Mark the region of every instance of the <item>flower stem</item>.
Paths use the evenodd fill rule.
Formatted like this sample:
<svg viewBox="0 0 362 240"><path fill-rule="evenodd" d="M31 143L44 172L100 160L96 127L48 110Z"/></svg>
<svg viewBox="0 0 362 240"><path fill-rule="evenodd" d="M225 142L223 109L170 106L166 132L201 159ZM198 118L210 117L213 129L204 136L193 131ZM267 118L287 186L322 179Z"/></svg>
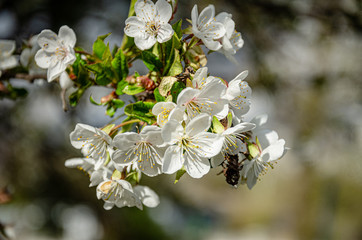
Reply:
<svg viewBox="0 0 362 240"><path fill-rule="evenodd" d="M112 132L117 129L126 125L135 123L140 122L142 121L138 119L132 119L134 120L130 120L122 123L112 128L111 132ZM111 133L110 135L112 135Z"/></svg>

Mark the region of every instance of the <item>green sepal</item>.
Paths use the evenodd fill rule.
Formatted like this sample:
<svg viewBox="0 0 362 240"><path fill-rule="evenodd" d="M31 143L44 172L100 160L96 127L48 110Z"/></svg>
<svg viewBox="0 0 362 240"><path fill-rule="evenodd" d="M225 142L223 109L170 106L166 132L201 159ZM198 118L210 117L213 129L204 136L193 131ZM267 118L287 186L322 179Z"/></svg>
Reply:
<svg viewBox="0 0 362 240"><path fill-rule="evenodd" d="M108 134L110 133L112 129L115 125L116 124L110 124L108 125L107 125L100 130L102 130Z"/></svg>
<svg viewBox="0 0 362 240"><path fill-rule="evenodd" d="M174 183L175 184L179 181L182 176L186 173L186 171L183 166L181 169L176 172L176 177Z"/></svg>
<svg viewBox="0 0 362 240"><path fill-rule="evenodd" d="M132 184L138 184L140 181L141 177L141 173L135 170L127 174L126 179L124 179Z"/></svg>
<svg viewBox="0 0 362 240"><path fill-rule="evenodd" d="M141 53L142 59L147 68L151 71L156 71L161 72L163 65L159 58L151 52L149 51L142 51L142 55Z"/></svg>
<svg viewBox="0 0 362 240"><path fill-rule="evenodd" d="M172 100L175 104L177 102L177 98L179 94L182 90L186 88L185 84L181 82L178 82L174 83L174 84L171 89Z"/></svg>
<svg viewBox="0 0 362 240"><path fill-rule="evenodd" d="M224 127L220 122L215 116L213 116L212 123L212 128L213 132L219 134L224 132L225 131Z"/></svg>
<svg viewBox="0 0 362 240"><path fill-rule="evenodd" d="M153 124L156 120L155 116L151 113L153 106L156 104L152 102L146 102L141 101L127 105L124 109L125 114L133 118L136 118L146 122L149 124Z"/></svg>
<svg viewBox="0 0 362 240"><path fill-rule="evenodd" d="M100 59L102 59L104 53L107 47L108 46L104 43L104 39L108 37L111 33L108 33L108 34L100 36L98 36L96 41L94 42L93 47L93 54Z"/></svg>
<svg viewBox="0 0 362 240"><path fill-rule="evenodd" d="M229 129L232 125L232 114L230 111L227 116L227 125Z"/></svg>
<svg viewBox="0 0 362 240"><path fill-rule="evenodd" d="M260 153L259 149L257 145L253 143L249 143L248 145L248 149L249 153L252 157L253 158L257 157Z"/></svg>
<svg viewBox="0 0 362 240"><path fill-rule="evenodd" d="M154 89L154 96L156 101L159 102L163 102L165 101L165 97L161 95L158 88Z"/></svg>
<svg viewBox="0 0 362 240"><path fill-rule="evenodd" d="M112 180L118 180L122 179L122 173L116 169L115 169L112 174L111 179Z"/></svg>

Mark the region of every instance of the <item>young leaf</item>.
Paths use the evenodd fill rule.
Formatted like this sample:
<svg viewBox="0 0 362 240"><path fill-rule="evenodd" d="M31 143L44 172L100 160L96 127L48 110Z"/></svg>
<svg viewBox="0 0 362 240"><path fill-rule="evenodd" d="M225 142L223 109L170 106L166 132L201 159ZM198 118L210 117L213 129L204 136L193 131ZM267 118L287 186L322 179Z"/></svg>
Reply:
<svg viewBox="0 0 362 240"><path fill-rule="evenodd" d="M154 89L154 96L156 101L159 102L163 102L165 101L165 97L161 95L158 88Z"/></svg>
<svg viewBox="0 0 362 240"><path fill-rule="evenodd" d="M130 95L134 95L142 92L146 89L140 86L134 85L126 85L124 89L123 88L123 93Z"/></svg>
<svg viewBox="0 0 362 240"><path fill-rule="evenodd" d="M177 78L167 76L169 77L163 77L160 84L158 88L159 89L159 93L163 96L166 97L168 93L171 89L175 82L177 82Z"/></svg>
<svg viewBox="0 0 362 240"><path fill-rule="evenodd" d="M91 94L90 96L90 102L93 104L98 105L99 106L104 104L101 103L97 103L93 98Z"/></svg>
<svg viewBox="0 0 362 240"><path fill-rule="evenodd" d="M181 82L177 82L172 86L171 90L172 100L175 104L177 102L177 98L180 92L185 88L185 84Z"/></svg>
<svg viewBox="0 0 362 240"><path fill-rule="evenodd" d="M119 99L114 99L113 98L112 103L115 108L122 108L124 105L125 104L123 100Z"/></svg>
<svg viewBox="0 0 362 240"><path fill-rule="evenodd" d="M146 122L149 124L153 124L156 120L155 116L153 115L151 111L155 103L151 102L144 102L140 101L135 103L127 105L124 109L125 114L133 118L136 118Z"/></svg>
<svg viewBox="0 0 362 240"><path fill-rule="evenodd" d="M123 90L128 84L129 83L123 80L119 82L118 81L116 92L117 95L122 95L124 93Z"/></svg>
<svg viewBox="0 0 362 240"><path fill-rule="evenodd" d="M142 54L142 59L147 68L151 71L156 71L161 72L162 68L162 63L159 58L152 53L148 51L143 51Z"/></svg>
<svg viewBox="0 0 362 240"><path fill-rule="evenodd" d="M180 19L180 20L173 24L172 27L178 38L181 39L182 35L182 28L181 30L182 24L182 19Z"/></svg>
<svg viewBox="0 0 362 240"><path fill-rule="evenodd" d="M183 67L181 63L180 54L179 56L179 51L175 49L175 54L173 62L167 75L168 76L175 76L183 72Z"/></svg>
<svg viewBox="0 0 362 240"><path fill-rule="evenodd" d="M129 71L128 69L128 65L126 57L123 53L122 49L119 49L111 63L113 68L117 75L119 80L125 80L128 75Z"/></svg>
<svg viewBox="0 0 362 240"><path fill-rule="evenodd" d="M98 36L97 40L94 42L93 47L93 54L99 58L100 59L102 59L103 54L107 47L108 46L104 43L104 39L108 37L111 33L108 33L108 34L100 36Z"/></svg>

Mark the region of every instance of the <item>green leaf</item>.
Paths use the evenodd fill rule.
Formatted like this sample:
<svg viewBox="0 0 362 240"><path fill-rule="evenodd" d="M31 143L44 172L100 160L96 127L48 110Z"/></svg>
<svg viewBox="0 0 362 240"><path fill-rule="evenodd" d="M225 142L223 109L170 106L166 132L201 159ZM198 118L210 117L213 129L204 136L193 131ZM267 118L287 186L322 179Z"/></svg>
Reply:
<svg viewBox="0 0 362 240"><path fill-rule="evenodd" d="M111 104L109 104L106 110L106 114L111 117L113 117L117 109L118 108L116 108Z"/></svg>
<svg viewBox="0 0 362 240"><path fill-rule="evenodd" d="M176 172L176 177L174 183L175 184L179 181L182 176L186 173L186 170L183 168L182 168Z"/></svg>
<svg viewBox="0 0 362 240"><path fill-rule="evenodd" d="M129 71L128 69L128 65L126 57L121 49L119 49L111 63L113 68L117 75L119 80L125 80L128 75Z"/></svg>
<svg viewBox="0 0 362 240"><path fill-rule="evenodd" d="M182 19L180 19L180 20L173 24L172 27L178 38L181 39L182 35L182 28L181 30L182 24Z"/></svg>
<svg viewBox="0 0 362 240"><path fill-rule="evenodd" d="M159 89L157 88L155 89L154 90L154 96L156 101L159 102L163 102L165 101L165 97L163 96L159 93Z"/></svg>
<svg viewBox="0 0 362 240"><path fill-rule="evenodd" d="M176 82L172 87L171 90L172 100L175 104L177 100L177 98L178 96L181 91L186 87L184 83L180 82Z"/></svg>
<svg viewBox="0 0 362 240"><path fill-rule="evenodd" d="M69 102L72 107L74 107L78 104L79 100L84 93L86 89L87 88L81 88L72 93L69 97Z"/></svg>
<svg viewBox="0 0 362 240"><path fill-rule="evenodd" d="M183 67L181 63L180 55L178 50L175 49L175 54L173 62L167 75L168 76L175 76L183 72Z"/></svg>
<svg viewBox="0 0 362 240"><path fill-rule="evenodd" d="M165 53L166 65L163 72L163 75L167 75L171 67L175 60L176 52L176 50L178 50L182 47L180 39L177 36L175 32L173 36L169 41L168 40L165 44L166 48Z"/></svg>
<svg viewBox="0 0 362 240"><path fill-rule="evenodd" d="M107 47L108 46L104 43L104 39L108 37L111 33L108 33L108 34L100 36L98 36L96 41L94 42L93 47L93 54L99 58L100 59L102 59L103 54Z"/></svg>
<svg viewBox="0 0 362 240"><path fill-rule="evenodd" d="M134 85L128 85L124 87L123 92L124 93L130 95L134 95L142 92L146 89L140 86Z"/></svg>
<svg viewBox="0 0 362 240"><path fill-rule="evenodd" d="M224 127L220 122L214 115L212 121L212 126L213 132L219 134L224 132Z"/></svg>
<svg viewBox="0 0 362 240"><path fill-rule="evenodd" d="M160 84L158 88L161 95L165 97L169 94L168 93L171 89L175 82L177 82L177 78L168 76L167 77L163 77Z"/></svg>
<svg viewBox="0 0 362 240"><path fill-rule="evenodd" d="M102 103L97 103L92 97L92 95L90 95L90 102L93 104L98 105L99 106L104 104Z"/></svg>
<svg viewBox="0 0 362 240"><path fill-rule="evenodd" d="M148 51L143 51L141 55L142 55L142 59L147 68L151 71L156 71L161 72L163 65L159 58L152 53Z"/></svg>
<svg viewBox="0 0 362 240"><path fill-rule="evenodd" d="M155 103L151 102L146 102L140 101L135 103L127 105L124 109L125 114L133 118L136 118L146 122L149 124L153 124L156 120L155 116L153 115L151 111Z"/></svg>
<svg viewBox="0 0 362 240"><path fill-rule="evenodd" d="M122 95L124 93L123 90L129 83L123 80L119 82L118 81L116 92L117 95Z"/></svg>
<svg viewBox="0 0 362 240"><path fill-rule="evenodd" d="M115 108L122 108L124 105L125 104L123 100L119 99L114 99L113 98L112 103Z"/></svg>

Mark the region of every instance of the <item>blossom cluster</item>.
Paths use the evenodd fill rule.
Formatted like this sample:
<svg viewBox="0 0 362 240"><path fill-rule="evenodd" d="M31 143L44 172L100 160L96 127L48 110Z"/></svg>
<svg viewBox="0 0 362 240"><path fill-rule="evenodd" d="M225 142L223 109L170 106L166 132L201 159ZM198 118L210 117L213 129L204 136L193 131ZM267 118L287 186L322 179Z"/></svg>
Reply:
<svg viewBox="0 0 362 240"><path fill-rule="evenodd" d="M96 186L96 196L103 200L105 210L114 207L156 207L160 201L158 195L148 187L140 185L142 173L152 178L162 174L176 174L175 184L186 173L192 178L201 178L213 168L220 168L228 184L235 187L245 183L250 190L265 172L275 164L286 152L285 141L279 138L277 133L264 127L267 120L267 115L260 115L249 121L244 120L250 108L252 91L246 79L249 71L243 71L233 79L227 80L208 74L207 61L201 45L212 51L220 52L233 62L237 61L232 57L244 44L241 34L235 30L235 25L231 14L223 12L215 16L215 9L213 5L209 5L199 13L196 5L192 8L190 26L182 30L182 19L171 25L177 3L159 0L155 3L150 0L131 1L130 16L125 20L124 37L121 47L112 52L104 41L109 34L97 38L93 45L93 52L89 53L79 47L75 47L76 36L73 30L67 26L62 26L57 34L50 30L44 30L39 34L31 38L20 56L20 62L30 75L44 74L48 82L58 80L63 92L69 89L75 90L69 96L70 106L76 106L84 91L91 86L103 86L113 89L112 93L102 98L100 103L90 98L93 104L106 106L106 113L113 118L119 108L128 116L118 125L110 123L100 128L78 123L70 134L70 141L73 147L81 151L82 157L69 159L65 163L66 167L77 168L87 173L90 179L90 187ZM1 51L0 60L0 69L8 69L17 65L17 59L12 54L15 49L15 42L0 42ZM129 74L129 69L135 59L141 59L149 70L148 74L142 76L136 72ZM134 96L135 101L127 105L121 96L125 94Z"/></svg>

